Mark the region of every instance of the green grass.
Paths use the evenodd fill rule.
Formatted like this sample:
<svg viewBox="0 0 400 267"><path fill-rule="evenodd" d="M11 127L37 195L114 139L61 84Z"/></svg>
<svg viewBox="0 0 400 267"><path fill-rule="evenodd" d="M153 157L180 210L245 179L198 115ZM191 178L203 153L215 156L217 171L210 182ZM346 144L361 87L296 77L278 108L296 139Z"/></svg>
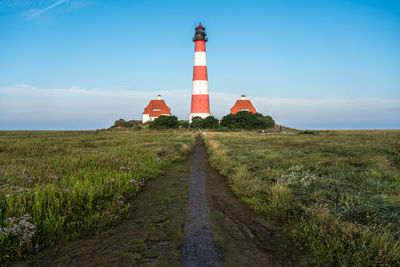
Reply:
<svg viewBox="0 0 400 267"><path fill-rule="evenodd" d="M322 265L362 266L371 265L400 265L400 174L400 131L313 131L313 134L279 135L262 135L248 132L236 133L206 133L205 137L208 149L211 154L210 163L224 175L229 177L232 190L255 210L270 218L284 223L299 248L310 251L314 254Z"/></svg>
<svg viewBox="0 0 400 267"><path fill-rule="evenodd" d="M193 134L185 132L147 132L119 131L114 132L100 131L38 132L2 131L0 138L0 262L23 256L63 241L78 238L97 232L126 215L129 207L128 201L138 193L147 180L159 176L164 168L174 161L181 160L185 154L189 152L194 144Z"/></svg>

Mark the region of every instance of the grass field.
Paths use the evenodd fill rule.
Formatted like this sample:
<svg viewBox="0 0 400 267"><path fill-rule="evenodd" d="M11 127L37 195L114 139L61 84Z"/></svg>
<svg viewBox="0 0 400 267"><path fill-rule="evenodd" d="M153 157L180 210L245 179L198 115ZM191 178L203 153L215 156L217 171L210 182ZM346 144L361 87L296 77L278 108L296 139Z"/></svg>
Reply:
<svg viewBox="0 0 400 267"><path fill-rule="evenodd" d="M204 135L211 158L209 163L229 179L230 185L235 194L255 210L273 220L277 220L284 224L299 248L312 253L322 265L363 266L389 265L400 266L400 131L321 131L290 135L265 135L247 132L229 133L214 133L208 132Z"/></svg>
<svg viewBox="0 0 400 267"><path fill-rule="evenodd" d="M0 262L26 255L59 242L85 236L100 231L113 222L125 216L129 206L128 202L145 186L146 180L159 176L164 168L174 161L182 159L191 149L194 144L193 134L188 132L114 132L101 131L57 132L22 132L2 131L0 137Z"/></svg>

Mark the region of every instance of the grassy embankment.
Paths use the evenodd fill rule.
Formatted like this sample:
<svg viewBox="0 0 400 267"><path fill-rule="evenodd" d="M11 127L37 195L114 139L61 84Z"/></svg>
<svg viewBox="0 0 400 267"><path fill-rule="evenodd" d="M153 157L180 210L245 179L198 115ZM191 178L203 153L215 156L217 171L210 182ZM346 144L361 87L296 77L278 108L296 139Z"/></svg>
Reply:
<svg viewBox="0 0 400 267"><path fill-rule="evenodd" d="M174 161L183 159L184 155L189 152L194 144L193 134L185 132L118 132L82 131L80 132L0 132L0 262L8 260L17 256L22 257L28 254L63 241L78 238L97 232L126 215L129 207L128 200L134 197L149 179L159 176L164 168Z"/></svg>
<svg viewBox="0 0 400 267"><path fill-rule="evenodd" d="M379 265L400 266L400 131L319 131L314 134L280 135L263 135L249 132L233 133L206 133L204 137L211 157L210 162L220 173L228 177L230 185L235 194L252 208L269 218L282 222L299 248L313 253L321 265L364 266L375 266Z"/></svg>

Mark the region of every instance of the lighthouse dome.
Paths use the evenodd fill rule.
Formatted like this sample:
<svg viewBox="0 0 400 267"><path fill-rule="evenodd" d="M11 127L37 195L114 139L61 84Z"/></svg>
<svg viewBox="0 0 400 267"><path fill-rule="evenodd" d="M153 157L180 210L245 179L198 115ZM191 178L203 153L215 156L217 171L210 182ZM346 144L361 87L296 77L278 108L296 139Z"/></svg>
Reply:
<svg viewBox="0 0 400 267"><path fill-rule="evenodd" d="M196 29L206 29L201 25L201 21L198 26L197 25Z"/></svg>
<svg viewBox="0 0 400 267"><path fill-rule="evenodd" d="M194 41L206 41L206 42L208 41L207 34L205 30L205 27L202 26L201 23L195 28L195 34L193 40Z"/></svg>

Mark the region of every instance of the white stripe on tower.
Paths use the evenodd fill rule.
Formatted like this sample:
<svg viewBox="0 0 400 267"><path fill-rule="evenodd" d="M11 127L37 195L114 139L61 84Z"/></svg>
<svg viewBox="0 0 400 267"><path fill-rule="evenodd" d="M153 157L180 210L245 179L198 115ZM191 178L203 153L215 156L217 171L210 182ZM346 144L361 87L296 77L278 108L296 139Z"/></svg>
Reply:
<svg viewBox="0 0 400 267"><path fill-rule="evenodd" d="M194 82L193 80L192 94L208 94L208 81L202 80L195 80Z"/></svg>
<svg viewBox="0 0 400 267"><path fill-rule="evenodd" d="M206 61L206 52L195 52L194 62L194 66L207 66Z"/></svg>

